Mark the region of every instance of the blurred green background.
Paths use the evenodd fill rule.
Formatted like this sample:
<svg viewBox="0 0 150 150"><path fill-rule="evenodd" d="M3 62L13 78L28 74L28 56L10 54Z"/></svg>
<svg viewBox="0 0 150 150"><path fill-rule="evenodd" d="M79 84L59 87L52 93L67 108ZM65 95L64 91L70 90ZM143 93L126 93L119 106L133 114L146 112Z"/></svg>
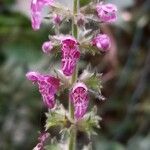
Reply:
<svg viewBox="0 0 150 150"><path fill-rule="evenodd" d="M87 55L83 57L83 62L81 68L85 68L90 61L93 68L97 68L98 72L103 72L103 86L102 93L108 99L105 101L100 101L91 97L91 106L96 105L98 106L98 113L103 119L101 122L101 130L97 130L98 136L92 136L93 148L95 150L150 150L150 49L149 51L150 43L150 25L149 19L150 11L150 0L129 0L125 1L119 0L112 1L118 6L119 12L118 21L112 25L102 26L103 32L109 34L113 42L111 50L107 55L99 55L93 56ZM46 56L42 53L41 48L42 42L48 39L48 33L53 34L53 28L49 25L43 25L39 31L35 32L31 29L29 14L29 1L25 0L1 0L0 3L0 150L30 150L37 144L38 131L42 129L45 120L44 115L45 110L42 104L41 98L37 88L31 85L25 78L25 73L29 70L36 70L44 72L48 72L56 66L59 66L59 61L52 56ZM87 138L83 133L78 133L78 149L80 150L83 143L87 143L89 142ZM84 5L90 1L85 0L81 0L81 4Z"/></svg>

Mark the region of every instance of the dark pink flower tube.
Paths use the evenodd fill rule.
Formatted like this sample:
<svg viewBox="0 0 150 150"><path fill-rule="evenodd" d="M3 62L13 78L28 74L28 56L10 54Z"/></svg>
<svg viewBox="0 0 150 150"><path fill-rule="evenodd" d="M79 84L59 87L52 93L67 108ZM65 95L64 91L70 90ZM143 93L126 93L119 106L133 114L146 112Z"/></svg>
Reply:
<svg viewBox="0 0 150 150"><path fill-rule="evenodd" d="M52 108L55 106L55 95L58 90L60 83L59 79L56 78L48 75L42 75L36 72L28 72L26 75L27 79L33 82L33 83L37 83L39 87L39 92L41 93L43 100L43 101L45 105L46 106L51 109Z"/></svg>
<svg viewBox="0 0 150 150"><path fill-rule="evenodd" d="M96 10L98 14L98 18L99 16L100 21L105 22L111 23L116 21L117 17L116 13L117 11L117 7L113 4L105 4L99 3L98 5L97 3Z"/></svg>
<svg viewBox="0 0 150 150"><path fill-rule="evenodd" d="M32 27L34 30L38 30L39 29L41 24L42 18L41 12L43 7L47 5L52 5L54 1L55 0L32 0L31 3L31 19Z"/></svg>
<svg viewBox="0 0 150 150"><path fill-rule="evenodd" d="M97 36L93 38L92 43L92 45L98 47L96 48L100 49L101 52L107 52L109 50L111 43L110 42L110 38L105 34L98 34Z"/></svg>
<svg viewBox="0 0 150 150"><path fill-rule="evenodd" d="M74 38L71 36L65 36L67 37L63 37L61 42L62 44L61 43L62 47L61 45L62 57L62 69L63 73L67 76L71 76L73 73L76 67L77 62L80 57L80 53L78 43L75 38Z"/></svg>
<svg viewBox="0 0 150 150"><path fill-rule="evenodd" d="M86 112L88 107L89 102L88 91L88 90L85 84L81 82L77 82L79 83L76 83L72 89L70 94L71 100L74 106L74 115L77 120L82 118Z"/></svg>
<svg viewBox="0 0 150 150"><path fill-rule="evenodd" d="M75 66L76 68L76 63L77 63L76 59L68 58L62 58L62 70L65 75L68 76L72 75L74 71Z"/></svg>
<svg viewBox="0 0 150 150"><path fill-rule="evenodd" d="M40 12L36 12L32 13L31 21L32 23L32 27L35 31L36 30L40 29L41 22L42 20L41 13Z"/></svg>

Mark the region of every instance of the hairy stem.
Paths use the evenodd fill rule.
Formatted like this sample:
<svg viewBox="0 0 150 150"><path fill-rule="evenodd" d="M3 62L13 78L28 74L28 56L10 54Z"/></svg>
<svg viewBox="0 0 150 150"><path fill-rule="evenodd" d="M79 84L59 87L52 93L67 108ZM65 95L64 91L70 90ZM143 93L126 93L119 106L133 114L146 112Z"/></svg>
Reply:
<svg viewBox="0 0 150 150"><path fill-rule="evenodd" d="M78 28L74 21L75 21L75 18L78 12L79 6L79 0L74 0L73 6L73 10L74 18L72 22L72 35L76 38L78 38ZM76 129L73 127L70 132L71 132L70 134L69 145L69 149L67 150L75 150L76 144ZM69 108L70 118L73 119L74 119L74 110L73 106L71 102L71 100L69 100ZM78 73L78 68L77 66L72 76L72 86L77 79Z"/></svg>
<svg viewBox="0 0 150 150"><path fill-rule="evenodd" d="M70 132L72 133L70 133L69 146L69 150L75 150L76 148L76 130L73 126Z"/></svg>

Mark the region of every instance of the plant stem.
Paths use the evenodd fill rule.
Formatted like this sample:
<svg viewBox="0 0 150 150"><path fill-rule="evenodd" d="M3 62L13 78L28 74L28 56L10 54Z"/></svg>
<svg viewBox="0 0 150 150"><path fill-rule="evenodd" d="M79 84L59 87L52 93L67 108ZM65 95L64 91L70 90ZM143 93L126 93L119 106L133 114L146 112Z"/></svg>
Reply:
<svg viewBox="0 0 150 150"><path fill-rule="evenodd" d="M67 150L75 150L76 148L76 131L75 127L72 126L72 128L70 132L69 146L69 149Z"/></svg>
<svg viewBox="0 0 150 150"><path fill-rule="evenodd" d="M78 28L74 21L76 20L74 19L73 18L72 25L72 35L76 38L78 38ZM74 4L73 9L74 18L77 16L79 7L79 0L74 0Z"/></svg>
<svg viewBox="0 0 150 150"><path fill-rule="evenodd" d="M76 26L74 19L75 21L75 16L77 15L79 7L79 0L74 0L73 7L73 11L74 17L72 21L72 34L77 40L78 36L78 29L77 24ZM74 127L73 126L70 132L69 147L69 149L67 150L75 150L76 144L76 128ZM74 108L71 102L71 100L69 100L69 110L70 118L74 120ZM71 79L72 84L72 86L77 79L78 73L78 67L76 66L75 70L72 76L72 81Z"/></svg>

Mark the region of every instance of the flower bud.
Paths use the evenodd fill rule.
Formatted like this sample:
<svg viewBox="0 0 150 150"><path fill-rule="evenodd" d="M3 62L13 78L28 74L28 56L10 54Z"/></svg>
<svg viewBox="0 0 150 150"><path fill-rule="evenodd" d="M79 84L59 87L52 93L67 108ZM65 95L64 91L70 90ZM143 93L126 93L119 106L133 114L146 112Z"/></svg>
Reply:
<svg viewBox="0 0 150 150"><path fill-rule="evenodd" d="M111 23L116 21L117 17L116 15L117 9L117 7L113 4L105 4L99 3L98 5L97 3L96 10L98 14L98 18L99 16L100 21L105 22Z"/></svg>
<svg viewBox="0 0 150 150"><path fill-rule="evenodd" d="M98 47L96 48L100 49L101 52L107 52L110 47L110 38L105 34L98 34L92 41L92 45Z"/></svg>
<svg viewBox="0 0 150 150"><path fill-rule="evenodd" d="M42 51L47 54L53 49L53 46L51 41L47 41L43 43L42 47Z"/></svg>
<svg viewBox="0 0 150 150"><path fill-rule="evenodd" d="M89 101L88 94L88 90L85 84L81 82L77 82L79 83L76 83L72 89L70 94L71 100L74 106L74 115L77 120L82 118L84 115L86 113Z"/></svg>

